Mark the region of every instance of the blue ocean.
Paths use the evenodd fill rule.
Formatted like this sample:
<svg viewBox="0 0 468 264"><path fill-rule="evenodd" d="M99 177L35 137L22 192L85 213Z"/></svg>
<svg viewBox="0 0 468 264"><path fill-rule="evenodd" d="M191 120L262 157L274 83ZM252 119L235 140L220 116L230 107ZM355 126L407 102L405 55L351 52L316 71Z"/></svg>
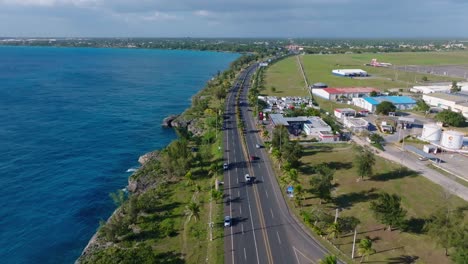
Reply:
<svg viewBox="0 0 468 264"><path fill-rule="evenodd" d="M137 160L140 155L163 147L176 137L171 129L161 128L163 117L181 112L190 105L190 98L203 87L205 83L219 71L226 69L240 55L229 53L190 51L128 49L64 48L39 47L0 47L0 177L1 195L0 218L0 263L73 263L98 227L99 221L107 219L115 208L108 194L125 187L132 168L138 165Z"/></svg>

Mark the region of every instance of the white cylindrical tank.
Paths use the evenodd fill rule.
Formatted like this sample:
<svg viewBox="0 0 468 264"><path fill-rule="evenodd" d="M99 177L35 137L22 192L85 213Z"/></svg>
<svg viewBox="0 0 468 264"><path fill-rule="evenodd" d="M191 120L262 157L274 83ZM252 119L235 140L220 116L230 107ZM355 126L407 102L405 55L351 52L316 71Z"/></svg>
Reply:
<svg viewBox="0 0 468 264"><path fill-rule="evenodd" d="M460 132L456 131L444 131L442 135L441 145L446 148L453 149L460 149L463 145L463 140L464 134Z"/></svg>
<svg viewBox="0 0 468 264"><path fill-rule="evenodd" d="M421 138L424 140L429 141L440 141L441 137L441 133L442 131L441 127L440 127L435 124L426 124L423 126Z"/></svg>

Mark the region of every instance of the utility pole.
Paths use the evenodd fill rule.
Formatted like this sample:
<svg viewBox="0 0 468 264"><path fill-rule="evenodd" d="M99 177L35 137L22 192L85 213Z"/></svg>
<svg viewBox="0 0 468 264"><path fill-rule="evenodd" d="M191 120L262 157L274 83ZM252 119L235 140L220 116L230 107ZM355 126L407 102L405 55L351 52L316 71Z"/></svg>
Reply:
<svg viewBox="0 0 468 264"><path fill-rule="evenodd" d="M357 229L355 229L353 241L352 252L352 259L354 259L355 247L356 238L357 234Z"/></svg>

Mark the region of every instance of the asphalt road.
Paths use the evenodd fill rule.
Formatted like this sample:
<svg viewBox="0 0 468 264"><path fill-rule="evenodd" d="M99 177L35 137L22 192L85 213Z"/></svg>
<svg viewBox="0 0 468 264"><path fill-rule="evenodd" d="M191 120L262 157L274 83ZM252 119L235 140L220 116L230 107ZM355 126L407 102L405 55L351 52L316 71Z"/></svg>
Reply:
<svg viewBox="0 0 468 264"><path fill-rule="evenodd" d="M458 196L468 202L468 188L461 184L447 177L436 171L431 169L426 166L428 164L432 162L428 161L422 161L418 160L418 157L400 149L390 144L385 146L385 151L378 151L378 155L386 159L402 165L407 167L412 170L417 172L421 175L432 181L451 193ZM353 137L353 141L360 145L369 146L369 143L362 139L358 137Z"/></svg>
<svg viewBox="0 0 468 264"><path fill-rule="evenodd" d="M256 143L262 145L260 137L256 131L255 122L247 104L247 93L251 75L255 71L256 64L242 72L237 83L233 87L226 100L226 109L224 141L224 157L229 166L224 175L224 185L225 203L224 214L232 217L232 227L225 227L225 262L230 264L239 263L317 263L327 252L319 243L315 241L289 211L272 169L275 164L270 161L264 148L256 149ZM246 102L240 106L242 115L245 125L247 149L243 148L237 124L235 110L235 99L239 85L245 85L239 101ZM244 177L245 173L257 178L255 183L246 183ZM255 161L250 162L250 156L258 157Z"/></svg>

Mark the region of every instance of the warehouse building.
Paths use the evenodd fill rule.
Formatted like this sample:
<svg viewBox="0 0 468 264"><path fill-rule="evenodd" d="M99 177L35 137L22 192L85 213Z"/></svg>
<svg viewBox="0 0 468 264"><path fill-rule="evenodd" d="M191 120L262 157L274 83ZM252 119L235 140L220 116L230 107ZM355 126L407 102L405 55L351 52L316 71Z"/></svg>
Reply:
<svg viewBox="0 0 468 264"><path fill-rule="evenodd" d="M447 83L445 84L434 85L426 86L412 86L414 87L410 89L411 92L418 93L426 94L439 93L449 93L452 87L452 83ZM459 82L456 84L460 87L461 91L465 91L468 92L468 82Z"/></svg>
<svg viewBox="0 0 468 264"><path fill-rule="evenodd" d="M377 106L382 102L386 101L390 102L394 104L398 110L407 110L411 109L416 106L416 101L410 97L404 96L379 96L377 97L369 97L357 98L353 98L353 103L357 106L362 108L370 112L375 112Z"/></svg>
<svg viewBox="0 0 468 264"><path fill-rule="evenodd" d="M436 107L444 109L450 110L461 113L468 118L468 95L458 94L436 93L429 94L423 94L423 100L430 106Z"/></svg>
<svg viewBox="0 0 468 264"><path fill-rule="evenodd" d="M368 73L366 71L359 69L334 69L336 70L332 70L332 74L337 76L344 77L364 77L368 76Z"/></svg>
<svg viewBox="0 0 468 264"><path fill-rule="evenodd" d="M283 126L287 127L288 131L292 134L297 136L302 132L309 136L319 136L319 132L326 131L331 132L332 130L330 126L319 117L314 116L308 117L303 116L295 117L285 117L281 114L270 114L269 116L271 123L273 127L279 126Z"/></svg>
<svg viewBox="0 0 468 264"><path fill-rule="evenodd" d="M338 100L344 98L352 99L353 98L371 96L369 95L373 92L379 92L379 90L375 88L367 87L354 87L350 88L332 88L316 89L312 89L313 94L325 99L330 100Z"/></svg>

